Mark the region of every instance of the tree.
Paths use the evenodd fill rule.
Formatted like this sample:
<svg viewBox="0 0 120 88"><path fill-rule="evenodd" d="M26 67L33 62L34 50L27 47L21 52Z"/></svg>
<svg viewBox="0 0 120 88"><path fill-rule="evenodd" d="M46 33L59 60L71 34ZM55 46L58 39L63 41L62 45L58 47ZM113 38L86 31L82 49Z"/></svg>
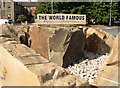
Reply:
<svg viewBox="0 0 120 88"><path fill-rule="evenodd" d="M37 9L36 14L40 13L44 13L42 14L49 13L47 14L51 13L51 3L49 2L41 2L37 3Z"/></svg>
<svg viewBox="0 0 120 88"><path fill-rule="evenodd" d="M90 19L95 19L96 23L99 24L108 24L109 23L110 13L110 3L108 2L95 2L97 3L92 2L90 7L87 11L87 15L89 18ZM112 5L112 21L117 18L118 12L118 8L117 10L118 4L117 2L113 2Z"/></svg>
<svg viewBox="0 0 120 88"><path fill-rule="evenodd" d="M108 25L110 17L110 2L54 2L53 5L53 9L54 7L53 11L54 15L56 13L60 13L75 14L86 14L87 18L88 22L89 21L93 19L95 19L96 24L106 24ZM36 15L40 13L44 13L45 14L49 13L50 14L52 10L51 9L51 2L40 2L39 4L38 2L37 8ZM113 2L112 5L112 21L114 21L114 20L119 18L120 16L120 5L119 7L120 2Z"/></svg>
<svg viewBox="0 0 120 88"><path fill-rule="evenodd" d="M22 22L27 21L27 16L26 16L22 14L20 15L18 15L17 22Z"/></svg>

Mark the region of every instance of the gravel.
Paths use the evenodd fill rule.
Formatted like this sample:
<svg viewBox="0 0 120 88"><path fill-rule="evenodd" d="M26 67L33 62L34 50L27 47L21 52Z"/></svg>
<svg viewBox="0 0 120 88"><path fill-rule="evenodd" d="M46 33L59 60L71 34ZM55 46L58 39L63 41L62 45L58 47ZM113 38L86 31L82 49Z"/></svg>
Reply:
<svg viewBox="0 0 120 88"><path fill-rule="evenodd" d="M69 74L71 74L77 76L86 80L89 84L93 83L94 80L98 75L102 69L102 68L107 62L108 54L102 55L100 55L88 52L86 52L83 54L86 56L72 66L71 64L68 68Z"/></svg>

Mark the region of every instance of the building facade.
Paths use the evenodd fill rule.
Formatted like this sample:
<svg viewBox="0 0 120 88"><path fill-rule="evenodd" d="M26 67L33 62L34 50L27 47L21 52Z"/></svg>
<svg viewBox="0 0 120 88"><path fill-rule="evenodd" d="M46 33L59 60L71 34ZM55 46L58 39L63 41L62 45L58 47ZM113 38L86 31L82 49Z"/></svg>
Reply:
<svg viewBox="0 0 120 88"><path fill-rule="evenodd" d="M3 0L5 1L1 0L0 3L0 19L4 19L13 20L15 22L16 22L18 15L23 14L28 15L29 14L28 9L17 2L15 2L12 0L7 1Z"/></svg>
<svg viewBox="0 0 120 88"><path fill-rule="evenodd" d="M0 1L0 19L12 19L14 21L15 16L14 13L14 2L11 0L9 1Z"/></svg>

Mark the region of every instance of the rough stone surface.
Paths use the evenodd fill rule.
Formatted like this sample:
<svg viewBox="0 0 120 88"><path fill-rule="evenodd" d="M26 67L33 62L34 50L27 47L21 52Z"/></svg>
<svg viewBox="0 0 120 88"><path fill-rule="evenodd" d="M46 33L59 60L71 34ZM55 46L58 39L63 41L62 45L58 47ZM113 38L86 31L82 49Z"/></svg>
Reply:
<svg viewBox="0 0 120 88"><path fill-rule="evenodd" d="M1 45L0 47L0 51L3 51L1 52L0 53L0 66L1 64L0 69L0 82L1 80L0 84L3 86L40 86L40 84L36 75L30 71L19 61L15 58L9 53L8 53L6 49L4 49Z"/></svg>
<svg viewBox="0 0 120 88"><path fill-rule="evenodd" d="M10 56L20 63L22 62L22 66L24 66L29 72L33 72L39 82L39 85L46 86L68 86L72 87L79 86L84 86L88 85L87 82L92 83L94 78L95 79L98 75L100 73L96 71L101 70L102 67L106 61L105 58L108 57L104 55L102 56L97 55L99 54L88 53L84 52L85 43L86 43L87 49L89 51L96 52L100 54L105 54L106 52L110 52L112 45L110 42L114 39L111 35L111 37L102 31L97 29L89 30L86 33L84 30L84 33L77 28L73 27L72 28L68 27L62 27L58 28L52 28L48 29L46 28L34 29L38 32L33 31L34 36L32 35L33 40L32 43L32 49L34 46L34 50L31 49L24 45L20 44L15 44L15 40L11 38L6 37L0 34L0 38L6 38L1 42L3 47L13 56ZM68 71L63 68L58 66L59 65L65 67L77 61L78 61L79 59L80 63L70 67ZM92 41L97 40L97 42L91 43L91 39ZM7 73L5 69L3 69L3 73ZM83 61L84 60L80 57L83 57L87 59ZM71 75L68 73L76 75L75 76ZM2 71L0 68L0 75ZM85 41L85 35L86 36L86 40L88 41ZM93 44L94 47L90 48ZM99 44L100 48L96 45ZM115 50L111 50L111 52L115 51L116 52ZM30 79L32 77L28 75ZM112 56L113 58L117 56ZM15 65L19 64L15 62L16 63ZM20 71L21 70L16 69ZM35 53L37 52L38 54ZM10 80L12 83L11 79Z"/></svg>
<svg viewBox="0 0 120 88"><path fill-rule="evenodd" d="M17 33L14 27L14 26L2 25L2 26L0 26L0 43L6 43L7 42L8 43L7 41L9 41L9 43L13 43L13 40L16 43L19 41L17 37ZM16 41L16 42L15 41Z"/></svg>
<svg viewBox="0 0 120 88"><path fill-rule="evenodd" d="M114 39L115 38L111 35L105 32L100 29L94 29L88 28L90 29L86 29L84 30L86 37L86 45L85 49L89 52L91 52L101 54L110 53L112 46L111 46Z"/></svg>
<svg viewBox="0 0 120 88"><path fill-rule="evenodd" d="M84 53L85 42L85 38L84 34L81 30L79 31L75 31L72 35L69 41L69 44L67 49L63 57L63 67L66 67L70 64L72 64L77 61L81 59L79 58L84 56L83 51Z"/></svg>
<svg viewBox="0 0 120 88"><path fill-rule="evenodd" d="M119 70L120 62L119 64L120 61L119 56L120 48L120 44L119 46L120 42L119 44L120 38L120 32L114 40L115 41L111 43L114 43L112 44L112 48L111 52L109 56L109 59L106 66L103 67L105 68L103 68L101 73L99 75L95 80L94 83L91 84L98 86L104 85L102 86L109 86L107 85L112 86L120 86L119 83L120 85L119 79L120 75L119 74L120 68Z"/></svg>
<svg viewBox="0 0 120 88"><path fill-rule="evenodd" d="M20 65L16 62L22 63L22 66L24 66L26 70L24 71L27 72L26 71L30 72L31 70L31 74L35 73L34 74L37 80L37 82L35 81L35 78L31 76L26 73L27 76L26 76L28 79L28 75L29 77L30 81L29 79L27 82L25 77L23 77L24 79L24 81L19 83L22 85L37 85L49 86L53 86L58 85L58 86L62 86L64 85L60 85L61 81L64 80L65 82L64 86L65 86L67 85L72 87L73 86L81 85L86 83L86 81L80 80L81 79L74 77L76 76L71 76L74 78L70 79L69 80L70 76L69 77L68 73L64 68L60 67L53 63L49 61L45 58L42 57L41 54L35 54L37 53L33 50L22 44L13 44L9 41L11 41L11 37L10 39L7 39L4 43L3 41L1 45L7 50L6 52L8 53L9 51L9 55L16 60L15 64L14 68L16 69L17 68L17 73L16 71L15 73L19 75L23 73L19 73L19 71L25 73L23 71L21 71L22 69L23 68L19 69L16 67L18 67L17 65ZM12 79L14 79L13 74L9 79L10 83L9 81L8 85L18 85L20 84L16 84L18 81L19 80L20 82L19 77L15 83L13 80L12 82ZM32 81L36 82L34 83L29 84L29 82L34 82ZM10 67L14 65L13 63L11 63L12 65L7 67ZM6 74L6 70L2 71ZM59 81L56 81L60 79L63 79ZM6 83L3 85L7 85L7 81ZM0 55L1 57L3 54ZM3 38L5 37L3 36L2 36ZM7 54L6 57L8 57ZM10 64L9 61L8 64ZM20 78L21 80L23 78ZM34 80L31 79L34 78ZM35 84L37 83L39 83L38 84ZM10 69L12 69L11 67ZM12 41L13 43L13 40ZM7 64L7 61L6 62ZM4 77L3 78L4 80ZM39 82L38 81L39 79ZM78 81L75 81L76 80ZM58 83L55 83L56 82Z"/></svg>
<svg viewBox="0 0 120 88"><path fill-rule="evenodd" d="M48 49L49 42L48 38L49 40L49 30L45 28L45 29L38 28L34 26L31 28L32 33L31 34L31 48L35 50L36 52L36 53L40 54L44 57L48 59L49 59L49 54L48 53L49 47Z"/></svg>
<svg viewBox="0 0 120 88"><path fill-rule="evenodd" d="M7 37L12 38L14 37L14 39L17 35L17 33L14 27L14 26L3 25L2 27L1 25L2 34Z"/></svg>
<svg viewBox="0 0 120 88"><path fill-rule="evenodd" d="M63 52L64 51L64 47L63 46L65 45L63 45L69 32L70 31L60 28L59 30L55 30L54 34L52 34L54 35L50 37L49 42L49 46L50 50L57 52Z"/></svg>
<svg viewBox="0 0 120 88"><path fill-rule="evenodd" d="M70 75L69 75L67 76L66 76L55 81L54 82L54 86L59 86L60 85L65 86L69 86L73 87L78 86L88 86L84 83L87 83L83 80L84 81L81 81L75 78L77 77ZM81 80L82 80L82 79L81 78Z"/></svg>
<svg viewBox="0 0 120 88"><path fill-rule="evenodd" d="M35 54L37 53L33 50L24 45L20 44L4 44L3 46L16 58L20 60L24 65L31 64L37 64L50 62L45 58L40 56L42 55L38 54Z"/></svg>
<svg viewBox="0 0 120 88"><path fill-rule="evenodd" d="M32 47L36 52L40 54L44 57L49 59L51 61L58 64L60 66L66 67L71 64L72 64L77 61L81 59L80 58L84 56L84 49L89 52L101 54L109 53L111 52L111 48L112 46L111 42L113 42L114 38L113 36L105 32L100 29L97 29L85 28L83 32L78 28L76 27L53 27L48 28L42 27L39 29L35 27L35 28L33 27Z"/></svg>
<svg viewBox="0 0 120 88"><path fill-rule="evenodd" d="M19 43L27 45L29 48L31 45L31 38L30 40L31 31L28 31L29 29L28 30L29 26L21 26L17 27L13 25L9 25L5 24L5 25L0 26L1 31L0 32L0 43L15 44Z"/></svg>
<svg viewBox="0 0 120 88"><path fill-rule="evenodd" d="M33 29L33 31L32 36L33 34L32 41L32 48L38 53L39 53L44 57L48 57L48 56L44 54L45 55L41 54L43 53L49 54L49 60L53 62L58 64L60 66L66 67L70 64L71 64L76 61L80 59L79 58L83 56L83 52L85 45L85 38L84 34L80 29L73 27L74 28L64 27L60 27L56 28L50 28L44 29L46 28L37 29L39 28ZM49 33L48 31L49 29Z"/></svg>
<svg viewBox="0 0 120 88"><path fill-rule="evenodd" d="M7 51L13 56L10 57L15 57L18 62L18 59L20 63L22 62L23 64L22 65L27 67L26 69L32 72L37 76L38 80L36 81L39 81L39 85L44 86L54 86L58 85L59 86L63 86L63 85L60 84L64 81L65 82L64 86L72 86L71 87L73 86L82 85L86 86L86 81L84 80L82 80L74 76L72 76L72 77L68 75L68 73L64 68L60 67L55 64L51 62L50 62L46 59L45 58L41 59L43 57L39 55L41 54L37 54L33 51L33 50L24 45L20 44L5 44L1 45L4 46ZM28 75L30 79L31 79L31 76ZM37 58L38 57L39 57L39 61ZM17 69L18 71L19 73L19 69ZM7 85L6 83L5 85ZM22 83L21 85L23 85ZM26 85L28 85L27 83ZM26 58L23 58L24 57ZM11 79L10 80L11 82ZM62 80L59 80L60 79ZM37 57L36 56L37 55Z"/></svg>
<svg viewBox="0 0 120 88"><path fill-rule="evenodd" d="M66 76L68 74L64 69L57 67L58 66L53 63L47 63L45 64L40 64L36 65L38 64L34 65L29 65L27 66L28 68L29 69L37 75L38 75L40 83L46 83L48 81L53 80L57 80L58 78Z"/></svg>

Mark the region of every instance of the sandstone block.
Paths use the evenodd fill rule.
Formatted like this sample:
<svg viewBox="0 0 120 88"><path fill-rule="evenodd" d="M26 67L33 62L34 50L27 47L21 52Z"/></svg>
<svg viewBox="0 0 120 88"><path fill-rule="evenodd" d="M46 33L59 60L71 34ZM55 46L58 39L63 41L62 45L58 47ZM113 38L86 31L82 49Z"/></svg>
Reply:
<svg viewBox="0 0 120 88"><path fill-rule="evenodd" d="M36 54L34 50L31 49L24 45L18 44L6 44L2 45L8 50L9 53L10 51L10 55L11 54L16 58L21 61L24 65L33 64L41 64L49 62L46 58L42 57L40 54Z"/></svg>
<svg viewBox="0 0 120 88"><path fill-rule="evenodd" d="M36 75L27 69L20 61L15 58L6 50L1 45L0 47L0 51L3 51L1 52L0 53L0 57L1 67L0 65L1 69L0 71L3 71L1 72L0 73L3 73L2 74L2 75L0 74L0 75L2 78L2 86L14 86L12 85L17 86L40 86L40 84Z"/></svg>
<svg viewBox="0 0 120 88"><path fill-rule="evenodd" d="M112 43L114 39L114 37L113 36L99 29L85 29L84 32L85 30L86 40L86 45L85 49L90 52L101 54L110 53L112 46L111 42Z"/></svg>
<svg viewBox="0 0 120 88"><path fill-rule="evenodd" d="M31 48L35 50L37 54L38 53L42 55L41 56L45 57L45 58L49 59L48 49L50 48L48 48L49 42L48 38L49 40L49 30L45 29L47 28L43 29L40 29L36 27L32 26L34 27L30 29L32 29L31 32L32 30L31 37Z"/></svg>
<svg viewBox="0 0 120 88"><path fill-rule="evenodd" d="M32 48L38 53L39 53L44 57L45 57L49 58L49 60L53 62L58 64L60 66L66 67L70 64L73 64L74 62L79 60L81 56L82 57L83 57L83 53L85 45L85 38L84 34L80 29L65 27L60 27L56 28L42 28L38 29L40 28L33 29L32 36ZM43 53L47 53L45 54L43 55ZM49 57L48 56L49 54Z"/></svg>

